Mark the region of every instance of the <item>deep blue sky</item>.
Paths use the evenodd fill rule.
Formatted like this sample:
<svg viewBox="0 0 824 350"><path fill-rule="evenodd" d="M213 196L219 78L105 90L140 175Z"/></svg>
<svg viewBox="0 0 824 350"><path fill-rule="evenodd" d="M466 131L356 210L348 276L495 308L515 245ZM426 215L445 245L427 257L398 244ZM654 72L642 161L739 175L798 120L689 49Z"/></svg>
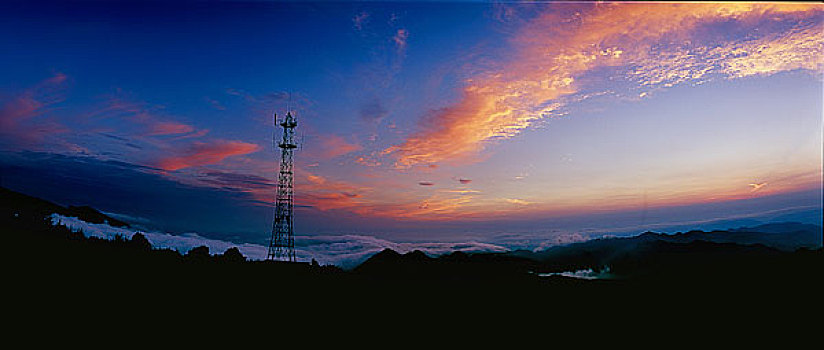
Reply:
<svg viewBox="0 0 824 350"><path fill-rule="evenodd" d="M89 204L147 226L177 232L196 231L219 238L263 242L269 235L277 156L271 147L271 114L291 108L299 119L298 137L303 146L296 156L297 233L302 235L355 233L408 240L479 240L513 230L540 238L557 232L624 232L712 223L720 225L792 218L821 221L822 5L787 7L777 4L627 4L398 3L6 2L0 4L0 172L4 186L65 204Z"/></svg>

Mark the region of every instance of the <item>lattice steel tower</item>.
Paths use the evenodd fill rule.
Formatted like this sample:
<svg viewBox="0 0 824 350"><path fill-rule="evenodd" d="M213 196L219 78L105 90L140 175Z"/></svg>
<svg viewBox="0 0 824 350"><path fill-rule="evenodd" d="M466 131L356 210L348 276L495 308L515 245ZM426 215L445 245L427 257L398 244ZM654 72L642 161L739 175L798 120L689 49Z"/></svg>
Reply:
<svg viewBox="0 0 824 350"><path fill-rule="evenodd" d="M297 146L294 140L294 130L297 125L296 120L289 110L280 125L283 129L282 141L278 142L273 134L273 145L281 150L281 158L277 190L275 214L273 221L271 237L266 260L276 260L295 261L293 221L293 153ZM276 124L278 120L276 113L273 118Z"/></svg>

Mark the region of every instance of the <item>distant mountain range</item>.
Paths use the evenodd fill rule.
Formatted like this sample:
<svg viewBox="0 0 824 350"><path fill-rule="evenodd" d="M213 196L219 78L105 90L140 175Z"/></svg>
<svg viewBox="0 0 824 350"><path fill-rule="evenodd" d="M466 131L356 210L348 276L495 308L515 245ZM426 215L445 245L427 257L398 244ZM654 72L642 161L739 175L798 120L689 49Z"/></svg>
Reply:
<svg viewBox="0 0 824 350"><path fill-rule="evenodd" d="M700 231L672 234L665 234L649 232L636 236L598 239L556 247L536 252L524 250L517 250L505 253L480 253L470 254L456 252L438 257L430 257L419 251L403 254L387 249L373 256L356 268L355 272L381 275L385 277L406 278L413 276L453 276L484 275L497 277L522 275L528 273L572 272L584 270L596 272L617 278L644 278L652 276L659 280L666 275L678 271L677 275L683 277L687 272L717 274L730 271L733 266L744 269L751 262L761 263L782 257L797 251L822 250L822 226L794 223L776 223L753 227L706 232Z"/></svg>
<svg viewBox="0 0 824 350"><path fill-rule="evenodd" d="M654 275L658 277L676 271L706 272L712 270L722 271L719 266L737 266L746 261L764 262L802 250L817 250L820 256L822 244L822 226L794 223L774 223L752 227L707 232L699 231L671 234L648 232L637 236L604 238L554 247L541 251L518 250L502 253L470 253L456 252L434 257L417 250L403 255L388 248L372 256L353 270L353 274L393 279L483 280L492 278L496 280L529 279L538 275L586 270L622 278ZM115 219L87 206L72 206L66 207L0 187L0 222L41 222L52 214L75 217L90 223L104 223L118 227L129 227L128 223Z"/></svg>
<svg viewBox="0 0 824 350"><path fill-rule="evenodd" d="M4 249L1 255L9 268L3 277L12 302L30 313L33 306L43 306L45 316L70 306L69 316L106 311L100 319L107 320L111 313L134 315L134 310L151 310L151 317L174 319L179 314L193 314L211 322L212 306L241 305L247 301L281 299L301 312L308 306L346 306L342 313L350 323L350 315L363 314L363 305L380 306L366 316L374 319L384 313L425 314L427 322L438 316L453 324L471 316L484 322L511 321L510 310L527 310L531 320L551 317L570 322L563 314L582 316L575 327L602 315L614 315L620 323L635 315L654 315L657 323L662 312L682 319L687 311L702 310L696 324L702 325L724 313L761 317L765 310L799 310L805 313L821 299L820 268L824 262L824 250L803 249L821 245L820 226L783 224L724 231L694 232L672 235L649 233L633 237L600 239L537 252L475 253L454 252L434 257L417 250L404 254L387 249L377 253L350 271L332 265L248 260L234 247L213 255L207 246L194 247L185 253L172 249L152 246L143 234L101 238L54 223L52 214L81 216L86 220L114 225L127 225L88 207L66 207L0 188L0 236ZM507 310L506 318L489 317L490 310ZM775 318L786 323L793 318ZM647 309L656 313L638 312Z"/></svg>
<svg viewBox="0 0 824 350"><path fill-rule="evenodd" d="M507 253L514 256L543 262L549 270L563 270L571 268L593 268L598 269L609 265L619 259L653 251L680 246L687 247L697 247L702 243L712 243L729 248L731 245L756 246L769 250L794 251L801 248L812 249L822 248L822 226L796 223L774 223L754 227L706 232L702 231L690 231L685 233L667 234L649 232L636 236L595 239L589 241L554 247L538 252L520 250Z"/></svg>

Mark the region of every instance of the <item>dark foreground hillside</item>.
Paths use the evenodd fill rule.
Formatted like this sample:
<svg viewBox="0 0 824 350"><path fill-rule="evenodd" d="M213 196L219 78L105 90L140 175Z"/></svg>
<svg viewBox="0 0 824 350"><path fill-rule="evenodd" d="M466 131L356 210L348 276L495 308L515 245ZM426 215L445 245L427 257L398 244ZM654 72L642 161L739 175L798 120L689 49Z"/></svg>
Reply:
<svg viewBox="0 0 824 350"><path fill-rule="evenodd" d="M607 254L594 249L528 255L515 253L468 254L457 252L434 258L418 251L402 254L385 249L351 271L313 264L248 261L235 249L215 253L202 246L184 254L170 250L153 249L143 235L109 241L88 237L60 226L53 226L45 214L68 209L27 197L10 197L6 191L0 205L0 232L4 241L4 284L10 299L23 308L86 313L90 310L142 312L149 310L173 310L180 313L275 306L280 309L317 308L366 316L365 310L389 310L399 314L430 312L482 314L491 310L536 310L571 311L580 315L611 310L607 315L665 309L686 315L698 309L723 308L735 313L776 311L791 312L817 307L822 291L820 282L824 256L821 249L780 250L759 244L749 245L695 239L683 242L644 239L635 249ZM586 280L543 274L554 271L572 271L582 268L608 268L610 279ZM110 220L92 209L84 209L86 215L106 221Z"/></svg>

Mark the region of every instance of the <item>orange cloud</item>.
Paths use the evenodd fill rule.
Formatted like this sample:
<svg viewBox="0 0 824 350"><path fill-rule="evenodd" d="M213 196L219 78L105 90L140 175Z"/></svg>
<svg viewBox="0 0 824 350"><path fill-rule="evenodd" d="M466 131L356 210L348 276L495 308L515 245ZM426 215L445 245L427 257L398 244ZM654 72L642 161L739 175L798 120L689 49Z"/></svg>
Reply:
<svg viewBox="0 0 824 350"><path fill-rule="evenodd" d="M503 199L510 204L523 205L527 205L531 203L529 202L524 200L518 199L508 198Z"/></svg>
<svg viewBox="0 0 824 350"><path fill-rule="evenodd" d="M335 135L323 135L319 143L316 144L317 146L308 150L307 157L315 159L330 159L363 149L360 145L347 142L343 137Z"/></svg>
<svg viewBox="0 0 824 350"><path fill-rule="evenodd" d="M300 205L308 205L321 210L342 209L346 208L356 212L360 204L362 204L362 193L371 189L343 182L330 180L322 176L303 171L299 173L306 173L304 182L303 178L297 179L295 187L299 189L295 198L296 203Z"/></svg>
<svg viewBox="0 0 824 350"><path fill-rule="evenodd" d="M388 193L378 189L385 189L394 185L392 183L380 182L372 182L367 186L333 179L300 169L296 171L295 186L295 204L303 206L310 206L321 211L340 210L367 217L374 217L404 219L437 220L447 220L461 217L466 214L466 207L479 191L435 191L423 196L417 191ZM269 201L273 195L268 193Z"/></svg>
<svg viewBox="0 0 824 350"><path fill-rule="evenodd" d="M297 198L296 199L299 204L308 205L323 211L335 209L351 208L359 206L358 200L361 196L361 194L345 192L332 192L330 193L306 193ZM356 212L358 210L352 210Z"/></svg>
<svg viewBox="0 0 824 350"><path fill-rule="evenodd" d="M470 159L490 141L517 135L538 120L550 117L565 103L564 98L606 82L589 76L604 68L612 68L640 86L668 86L704 78L715 73L731 78L768 74L795 69L822 70L824 38L820 17L824 8L820 4L733 3L678 4L601 3L590 5L574 16L566 16L557 11L548 11L524 26L511 42L515 50L514 59L497 63L499 68L475 76L467 80L459 101L451 106L431 113L420 122L426 128L408 136L404 142L383 151L395 157L398 168L449 161ZM736 37L699 35L701 29L721 22L738 24L747 34ZM772 22L790 23L791 29L777 32Z"/></svg>
<svg viewBox="0 0 824 350"><path fill-rule="evenodd" d="M760 190L762 188L768 184L765 182L763 183L751 183L747 185L751 187L752 187L751 192L755 192Z"/></svg>
<svg viewBox="0 0 824 350"><path fill-rule="evenodd" d="M355 163L365 166L373 167L380 166L381 162L371 156L360 156L355 159Z"/></svg>
<svg viewBox="0 0 824 350"><path fill-rule="evenodd" d="M398 211L392 214L397 217L416 218L422 220L446 220L456 218L466 214L460 211L476 197L470 194L448 195L445 196L439 193L432 196L421 202L415 210L408 210Z"/></svg>
<svg viewBox="0 0 824 350"><path fill-rule="evenodd" d="M227 157L252 153L260 149L259 145L236 141L231 141L220 140L209 143L201 142L194 142L183 154L162 159L157 162L157 167L164 170L173 171L191 167L207 165L219 163Z"/></svg>

